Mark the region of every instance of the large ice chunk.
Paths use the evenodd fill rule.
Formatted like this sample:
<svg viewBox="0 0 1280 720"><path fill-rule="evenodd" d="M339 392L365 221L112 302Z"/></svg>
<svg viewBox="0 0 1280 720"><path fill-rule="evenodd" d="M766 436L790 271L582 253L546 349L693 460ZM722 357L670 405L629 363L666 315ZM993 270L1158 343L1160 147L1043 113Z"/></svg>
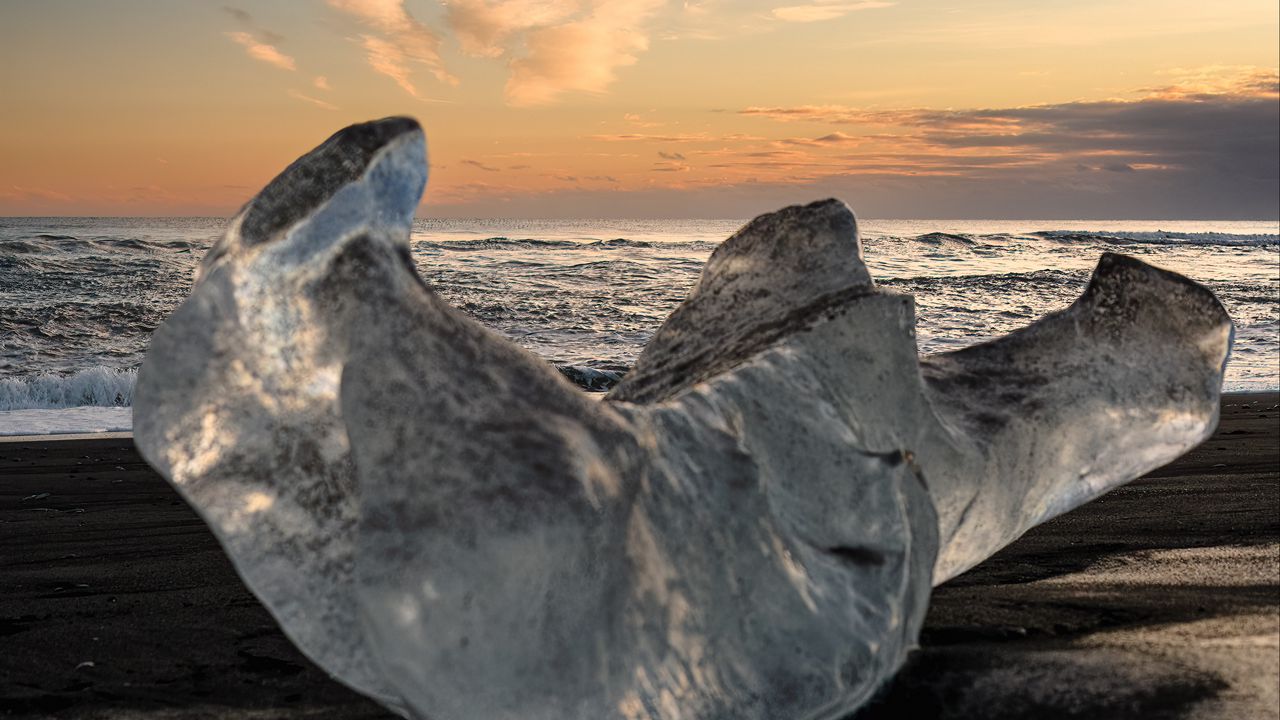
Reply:
<svg viewBox="0 0 1280 720"><path fill-rule="evenodd" d="M925 394L955 443L979 460L959 462L945 445L928 441L919 446L919 462L930 471L931 493L941 519L942 544L934 581L938 584L990 556L1031 528L1166 463L1208 438L1217 425L1220 389L1234 329L1222 305L1206 287L1121 254L1104 253L1083 295L1072 306L998 340L922 359Z"/></svg>
<svg viewBox="0 0 1280 720"><path fill-rule="evenodd" d="M352 247L349 261L378 273L361 291L367 309L341 381L342 408L360 481L362 507L356 567L364 626L391 682L423 716L474 718L836 718L857 707L901 662L915 640L926 605L937 542L933 504L904 446L875 429L878 411L843 392L861 377L918 385L909 297L871 294L865 273L831 273L831 295L796 308L785 293L773 297L776 311L757 316L713 311L736 295L765 293L752 248L770 246L783 258L789 250L772 232L804 233L815 214L836 220L824 239L856 259L856 234L847 207L831 202L750 226L722 248L704 276L707 337L725 340L712 360L719 373L679 365L686 389L644 402L593 401L542 361L461 315L375 246ZM725 279L715 271L722 259L739 275ZM685 306L698 313L703 285Z"/></svg>
<svg viewBox="0 0 1280 720"><path fill-rule="evenodd" d="M896 669L915 642L932 585L971 566L1033 526L1177 456L1212 432L1232 324L1209 291L1179 276L1119 255L1104 255L1085 295L1071 307L998 341L922 360L916 351L912 297L876 289L863 262L855 217L844 203L829 200L758 217L714 251L695 290L655 335L632 370L603 402L592 401L544 362L454 310L420 280L408 257L409 224L426 176L421 132L411 120L391 119L348 128L290 167L242 211L206 262L192 296L157 333L135 390L135 439L145 456L205 516L247 582L300 648L337 677L390 706L426 718L838 718L860 705Z"/></svg>

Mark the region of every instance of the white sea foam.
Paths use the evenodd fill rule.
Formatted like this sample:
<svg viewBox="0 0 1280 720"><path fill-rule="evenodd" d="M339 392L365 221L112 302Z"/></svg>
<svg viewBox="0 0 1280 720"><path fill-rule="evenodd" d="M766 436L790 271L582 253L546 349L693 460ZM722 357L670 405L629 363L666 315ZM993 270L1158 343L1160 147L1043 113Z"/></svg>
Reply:
<svg viewBox="0 0 1280 720"><path fill-rule="evenodd" d="M115 432L128 432L132 430L132 408L123 406L81 406L71 407L12 409L0 409L0 436L74 434L85 434ZM1251 382L1229 381L1224 384L1224 391L1253 392L1270 390L1274 387L1266 380L1261 379ZM0 380L0 394L6 391L2 389L12 384L15 380ZM127 390L132 395L132 378ZM126 371L133 376L137 374L132 371ZM577 382L581 386L587 386L582 382Z"/></svg>
<svg viewBox="0 0 1280 720"><path fill-rule="evenodd" d="M7 378L0 378L0 411L35 410L46 410L89 407L127 407L131 405L134 385L137 377L137 370L95 366L67 375L48 373Z"/></svg>
<svg viewBox="0 0 1280 720"><path fill-rule="evenodd" d="M0 436L82 434L132 431L132 407L78 407L76 408L10 410L0 411Z"/></svg>

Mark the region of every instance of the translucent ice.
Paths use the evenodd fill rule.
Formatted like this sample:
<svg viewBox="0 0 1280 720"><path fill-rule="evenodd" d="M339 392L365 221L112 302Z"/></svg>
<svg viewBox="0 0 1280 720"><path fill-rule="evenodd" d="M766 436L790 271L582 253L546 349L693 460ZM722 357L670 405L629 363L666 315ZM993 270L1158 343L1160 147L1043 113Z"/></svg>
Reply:
<svg viewBox="0 0 1280 720"><path fill-rule="evenodd" d="M933 585L977 563L1031 527L1178 456L1212 432L1232 324L1209 291L1183 278L1119 255L1104 255L1085 294L1073 306L995 342L924 359L915 351L913 299L876 288L863 264L854 215L838 200L785 209L756 219L715 250L692 294L662 326L630 372L603 403L587 398L552 367L447 306L416 274L408 256L409 225L426 177L422 132L412 120L390 119L347 128L291 166L242 211L206 261L193 295L156 334L135 391L135 440L147 458L206 518L249 585L302 650L342 681L400 711L431 718L838 718L857 707L898 668L915 641Z"/></svg>
<svg viewBox="0 0 1280 720"><path fill-rule="evenodd" d="M362 290L340 259L351 244L370 244L389 252L407 254L411 218L426 181L424 139L416 121L392 119L346 128L284 170L232 220L224 238L206 255L192 295L155 333L134 392L134 437L146 459L175 485L211 526L243 578L302 652L355 689L394 705L397 696L371 661L356 616L354 550L359 497L337 394L350 331L345 308Z"/></svg>

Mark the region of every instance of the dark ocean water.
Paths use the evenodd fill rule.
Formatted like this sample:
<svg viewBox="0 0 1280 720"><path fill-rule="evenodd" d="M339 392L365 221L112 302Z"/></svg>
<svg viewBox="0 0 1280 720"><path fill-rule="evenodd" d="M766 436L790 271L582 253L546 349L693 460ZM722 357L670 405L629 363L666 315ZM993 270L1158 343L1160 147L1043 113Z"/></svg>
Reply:
<svg viewBox="0 0 1280 720"><path fill-rule="evenodd" d="M922 353L954 349L1009 332L1076 299L1102 251L1122 252L1203 282L1219 296L1236 322L1236 341L1225 384L1231 389L1274 389L1280 386L1280 230L1276 222L1012 221L863 221L864 255L878 283L917 296L918 340ZM0 218L0 434L128 429L133 380L152 331L188 294L196 264L223 230L224 218ZM712 249L742 224L740 220L421 221L414 226L413 253L420 273L446 300L588 384L624 372L661 322L688 293Z"/></svg>

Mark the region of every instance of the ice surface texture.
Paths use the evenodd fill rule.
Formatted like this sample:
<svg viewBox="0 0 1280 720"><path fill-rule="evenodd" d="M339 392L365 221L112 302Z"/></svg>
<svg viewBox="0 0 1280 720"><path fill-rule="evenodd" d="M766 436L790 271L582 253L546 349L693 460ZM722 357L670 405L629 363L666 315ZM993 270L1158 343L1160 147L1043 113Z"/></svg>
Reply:
<svg viewBox="0 0 1280 720"><path fill-rule="evenodd" d="M447 306L417 275L407 254L410 223L426 178L423 134L414 121L395 118L347 128L292 165L247 205L206 260L192 296L156 333L135 391L135 440L145 457L203 514L249 585L300 648L335 677L403 713L429 718L626 719L837 718L858 707L900 664L916 640L932 586L979 562L1036 524L1167 462L1208 436L1214 425L1232 325L1212 293L1184 278L1119 255L1105 255L1077 303L1005 338L952 353L920 359L915 348L913 298L876 288L863 262L854 215L838 200L788 208L753 220L714 252L690 297L662 326L630 372L604 401L591 400L551 366Z"/></svg>

